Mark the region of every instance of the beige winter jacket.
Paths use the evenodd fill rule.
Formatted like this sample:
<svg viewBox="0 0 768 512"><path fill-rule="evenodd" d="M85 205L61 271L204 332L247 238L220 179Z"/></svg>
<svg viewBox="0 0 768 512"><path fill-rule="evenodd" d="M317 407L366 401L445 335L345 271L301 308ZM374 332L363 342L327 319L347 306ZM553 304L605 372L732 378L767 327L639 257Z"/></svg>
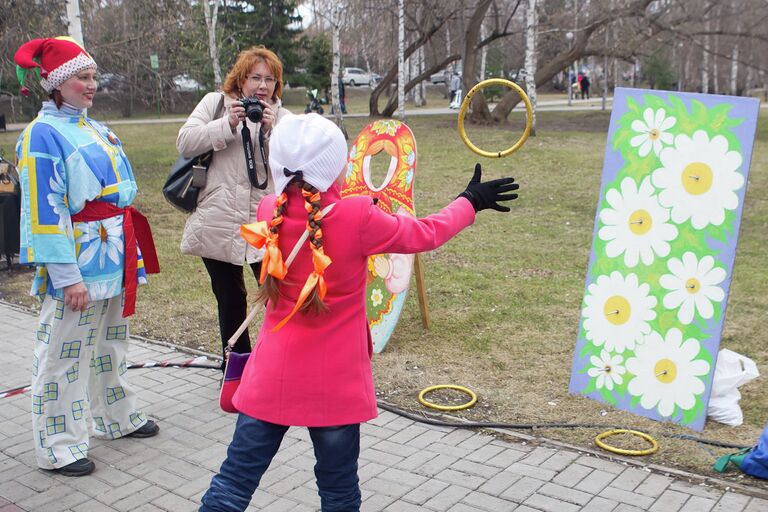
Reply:
<svg viewBox="0 0 768 512"><path fill-rule="evenodd" d="M256 208L262 196L272 193L273 187L271 177L266 191L251 186L247 172L241 135L241 125L232 133L228 119L229 108L236 98L225 95L222 117L214 119L221 93L207 93L180 129L176 144L179 153L187 157L191 157L213 149L214 155L207 174L207 184L200 192L197 209L188 217L182 236L181 248L182 254L205 257L239 265L256 262L262 260L262 253L246 243L240 235L240 225L256 221ZM252 136L258 180L263 181L265 172L258 146L258 135L260 124L247 121ZM277 113L277 122L290 112L281 107L279 98L273 108ZM269 134L265 134L265 150L268 156L268 142Z"/></svg>

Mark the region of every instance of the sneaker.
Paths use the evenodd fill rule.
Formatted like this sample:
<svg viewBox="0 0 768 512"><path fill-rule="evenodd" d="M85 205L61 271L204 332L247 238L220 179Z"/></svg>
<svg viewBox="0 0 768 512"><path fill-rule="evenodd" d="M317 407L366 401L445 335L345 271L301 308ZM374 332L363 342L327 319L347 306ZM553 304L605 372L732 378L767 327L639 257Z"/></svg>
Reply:
<svg viewBox="0 0 768 512"><path fill-rule="evenodd" d="M95 465L92 461L86 458L83 458L60 468L53 469L53 471L64 476L77 477L89 475L94 471Z"/></svg>
<svg viewBox="0 0 768 512"><path fill-rule="evenodd" d="M136 430L126 435L125 437L145 438L152 437L158 434L160 430L158 425L152 420L148 420L143 426Z"/></svg>

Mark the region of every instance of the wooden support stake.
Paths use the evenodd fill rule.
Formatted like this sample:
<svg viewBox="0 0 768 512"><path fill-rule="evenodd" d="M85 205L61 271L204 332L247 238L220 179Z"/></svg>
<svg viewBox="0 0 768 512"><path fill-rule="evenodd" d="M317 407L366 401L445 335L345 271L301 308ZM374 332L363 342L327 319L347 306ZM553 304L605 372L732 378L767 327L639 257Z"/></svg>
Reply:
<svg viewBox="0 0 768 512"><path fill-rule="evenodd" d="M415 275L417 287L418 300L421 314L423 327L428 330L430 327L430 316L427 299L426 290L426 286L423 267L422 265L421 254L417 253L415 256Z"/></svg>

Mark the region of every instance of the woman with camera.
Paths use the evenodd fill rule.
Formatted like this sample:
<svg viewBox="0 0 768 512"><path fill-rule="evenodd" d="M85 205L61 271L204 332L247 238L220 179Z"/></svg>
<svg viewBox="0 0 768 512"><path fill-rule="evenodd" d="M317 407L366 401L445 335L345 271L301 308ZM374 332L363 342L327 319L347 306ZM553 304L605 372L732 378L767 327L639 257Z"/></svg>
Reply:
<svg viewBox="0 0 768 512"><path fill-rule="evenodd" d="M261 45L241 52L226 78L221 92L209 93L201 100L180 130L177 140L177 149L183 156L192 157L213 149L214 156L206 174L206 182L200 193L197 207L187 220L182 236L181 249L183 254L201 257L211 280L211 286L217 301L222 350L246 317L246 290L242 267L246 262L258 278L262 252L247 244L239 233L240 225L255 222L256 208L262 197L273 190L267 166L269 136L272 129L288 111L281 106L282 84L282 64L276 54ZM239 338L233 348L235 352L250 352L250 342L247 329Z"/></svg>

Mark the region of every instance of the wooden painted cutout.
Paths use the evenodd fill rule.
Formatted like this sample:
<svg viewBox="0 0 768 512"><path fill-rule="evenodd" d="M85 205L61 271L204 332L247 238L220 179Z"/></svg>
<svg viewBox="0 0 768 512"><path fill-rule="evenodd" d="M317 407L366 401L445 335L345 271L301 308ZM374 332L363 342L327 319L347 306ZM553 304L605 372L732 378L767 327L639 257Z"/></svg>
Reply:
<svg viewBox="0 0 768 512"><path fill-rule="evenodd" d="M378 199L377 206L389 213L415 216L413 200L413 188L416 164L416 148L414 136L406 124L392 120L380 120L372 123L362 130L351 147L345 179L341 192L342 197L365 195ZM366 309L375 353L381 352L390 338L402 310L407 294L414 262L414 255L384 254L369 257L366 296ZM380 184L371 183L370 159L382 151L390 156L390 164L384 181Z"/></svg>

